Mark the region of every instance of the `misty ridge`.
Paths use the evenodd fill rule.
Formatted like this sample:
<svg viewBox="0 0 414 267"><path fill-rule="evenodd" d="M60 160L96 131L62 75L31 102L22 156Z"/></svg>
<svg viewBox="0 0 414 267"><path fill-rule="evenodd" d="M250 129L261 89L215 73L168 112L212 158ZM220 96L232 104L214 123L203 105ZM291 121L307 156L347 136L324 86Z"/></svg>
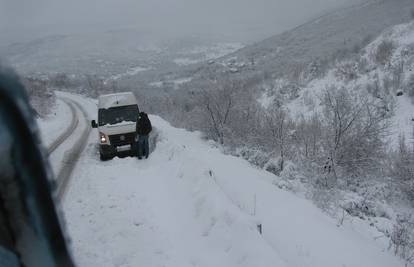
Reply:
<svg viewBox="0 0 414 267"><path fill-rule="evenodd" d="M138 61L142 65L158 65L155 69L166 68L175 59L185 65L215 58L236 50L246 44L253 43L293 27L340 5L349 4L349 1L331 0L313 1L311 5L306 1L276 1L262 0L253 4L248 1L186 1L182 0L158 1L138 1L124 0L119 2L107 1L78 1L72 2L43 0L35 3L26 0L10 1L5 0L1 2L0 17L0 54L7 59L20 71L24 73L53 71L71 73L85 73L109 76L122 73L136 66ZM180 56L186 53L190 56Z"/></svg>
<svg viewBox="0 0 414 267"><path fill-rule="evenodd" d="M131 1L58 1L0 0L0 54L22 77L39 118L47 118L56 103L55 91L64 91L95 98L102 94L129 91L134 93L143 109L166 120L176 127L201 132L204 139L209 140L226 153L242 158L251 164L274 175L273 185L310 200L319 208L337 220L339 227L349 221L382 236L378 244L399 257L411 267L414 263L414 88L414 2L410 0L359 0L277 1L265 0L187 1L183 0Z"/></svg>
<svg viewBox="0 0 414 267"><path fill-rule="evenodd" d="M152 34L171 38L194 34L210 36L230 36L238 41L258 41L292 27L340 6L356 3L361 1L327 0L305 1L301 0L286 1L261 0L253 2L246 0L207 1L166 0L168 1L156 0L152 1L142 0L137 1L129 0L113 1L109 0L95 1L62 1L42 0L38 1L20 0L13 1L1 0L0 5L0 28L4 42L17 41L21 39L29 41L34 37L43 37L47 35L104 32L109 30L134 29Z"/></svg>

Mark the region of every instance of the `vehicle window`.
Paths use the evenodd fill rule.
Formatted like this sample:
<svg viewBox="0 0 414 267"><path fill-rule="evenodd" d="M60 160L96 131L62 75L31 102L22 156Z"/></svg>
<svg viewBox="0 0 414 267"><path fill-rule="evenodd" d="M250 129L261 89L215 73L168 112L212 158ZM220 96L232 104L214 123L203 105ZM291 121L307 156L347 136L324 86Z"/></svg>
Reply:
<svg viewBox="0 0 414 267"><path fill-rule="evenodd" d="M136 122L138 114L138 106L136 105L127 105L129 106L113 107L106 109L99 109L98 116L99 126L102 126L108 124L115 124L120 123L124 121L127 121Z"/></svg>

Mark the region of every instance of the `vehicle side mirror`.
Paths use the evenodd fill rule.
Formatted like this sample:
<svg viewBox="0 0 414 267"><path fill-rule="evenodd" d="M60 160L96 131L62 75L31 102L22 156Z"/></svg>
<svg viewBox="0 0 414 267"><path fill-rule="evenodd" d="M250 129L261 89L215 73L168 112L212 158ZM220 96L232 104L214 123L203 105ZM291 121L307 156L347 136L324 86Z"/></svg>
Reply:
<svg viewBox="0 0 414 267"><path fill-rule="evenodd" d="M92 120L91 123L92 128L98 128L98 126L95 120Z"/></svg>

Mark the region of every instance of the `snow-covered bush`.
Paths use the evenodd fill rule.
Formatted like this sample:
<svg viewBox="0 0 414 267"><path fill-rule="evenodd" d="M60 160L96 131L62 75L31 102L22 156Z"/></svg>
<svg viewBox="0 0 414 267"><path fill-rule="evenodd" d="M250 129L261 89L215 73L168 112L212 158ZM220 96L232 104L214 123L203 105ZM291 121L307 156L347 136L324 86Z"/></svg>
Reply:
<svg viewBox="0 0 414 267"><path fill-rule="evenodd" d="M278 106L276 107L281 107L282 105L288 101L289 101L293 100L299 97L299 92L301 91L301 87L298 84L287 79L276 79L270 82L270 84L266 85L265 86L268 96L272 98L273 100L272 104Z"/></svg>
<svg viewBox="0 0 414 267"><path fill-rule="evenodd" d="M372 179L368 181L361 181L358 185L354 185L350 191L344 188L344 192L347 192L344 201L339 205L349 214L363 219L371 217L391 219L393 214L389 212L388 206L384 204L389 198L392 189L386 184L378 182Z"/></svg>
<svg viewBox="0 0 414 267"><path fill-rule="evenodd" d="M279 175L282 179L287 180L300 180L301 182L305 182L305 178L302 173L299 166L289 160L285 163L285 167L284 170L279 173Z"/></svg>
<svg viewBox="0 0 414 267"><path fill-rule="evenodd" d="M345 61L337 63L334 71L337 78L346 82L348 82L354 80L358 78L359 70L359 66L357 62L353 61Z"/></svg>
<svg viewBox="0 0 414 267"><path fill-rule="evenodd" d="M270 158L269 154L262 151L263 150L254 149L246 147L241 147L236 150L235 154L245 159L252 164L261 168L264 168L267 163L268 163Z"/></svg>
<svg viewBox="0 0 414 267"><path fill-rule="evenodd" d="M371 206L372 203L364 201L352 201L343 205L342 207L349 215L363 219L365 219L365 216L371 217L375 217L376 214L373 212L373 208Z"/></svg>
<svg viewBox="0 0 414 267"><path fill-rule="evenodd" d="M336 207L340 206L339 205L340 194L339 191L333 188L327 188L324 186L317 186L312 189L311 196L311 198L315 204L317 206L324 211L333 216L336 212Z"/></svg>

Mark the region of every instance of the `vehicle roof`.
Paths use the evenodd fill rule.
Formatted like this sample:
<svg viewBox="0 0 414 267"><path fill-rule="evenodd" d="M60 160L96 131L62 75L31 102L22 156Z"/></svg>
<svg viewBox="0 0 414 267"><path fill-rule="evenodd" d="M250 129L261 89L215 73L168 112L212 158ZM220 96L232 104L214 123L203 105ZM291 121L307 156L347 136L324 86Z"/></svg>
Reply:
<svg viewBox="0 0 414 267"><path fill-rule="evenodd" d="M120 106L133 105L137 104L137 101L134 94L131 92L122 92L124 93L120 93L108 94L99 96L98 101L98 108L101 109L107 109L111 107L116 107Z"/></svg>

